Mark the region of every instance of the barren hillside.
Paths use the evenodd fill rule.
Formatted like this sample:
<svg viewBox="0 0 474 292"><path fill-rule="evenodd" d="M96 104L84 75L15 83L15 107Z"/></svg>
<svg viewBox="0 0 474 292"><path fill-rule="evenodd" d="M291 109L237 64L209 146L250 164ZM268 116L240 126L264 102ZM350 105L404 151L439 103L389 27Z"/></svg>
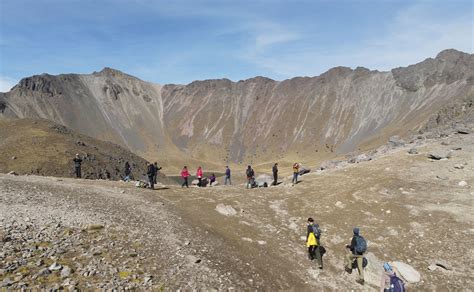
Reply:
<svg viewBox="0 0 474 292"><path fill-rule="evenodd" d="M4 121L0 120L0 173L6 173L13 171L19 174L30 174L63 177L72 177L74 173L74 166L72 160L77 152L83 160L82 167L83 178L96 179L109 179L118 180L123 177L124 165L127 160L132 167L132 173L136 179L140 179L144 176L146 167L144 159L115 144L98 140L78 133L62 125L46 120L37 120L19 119L21 120Z"/></svg>
<svg viewBox="0 0 474 292"><path fill-rule="evenodd" d="M414 65L385 72L372 71L362 68L336 67L317 77L301 77L280 81L260 77L234 82L226 79L199 81L186 85L158 85L145 82L116 70L108 68L90 75L69 74L54 76L46 74L25 78L9 92L0 95L0 118L45 118L67 126L81 133L103 140L115 142L146 158L158 159L165 165L178 169L184 164L202 163L210 167L221 166L226 163L264 163L276 160L293 161L309 157L318 160L380 145L393 134L404 135L423 126L433 115L448 104L474 95L474 55L446 49L435 57Z"/></svg>

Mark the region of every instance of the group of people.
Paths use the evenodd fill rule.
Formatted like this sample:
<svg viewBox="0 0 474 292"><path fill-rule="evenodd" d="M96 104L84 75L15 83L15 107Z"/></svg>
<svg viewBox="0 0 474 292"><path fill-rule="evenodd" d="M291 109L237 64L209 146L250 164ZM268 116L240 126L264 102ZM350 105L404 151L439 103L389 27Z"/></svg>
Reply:
<svg viewBox="0 0 474 292"><path fill-rule="evenodd" d="M162 168L158 166L157 162L152 163L146 162L146 174L148 179L147 183L149 188L154 189L154 186L157 182L158 173ZM198 181L197 185L199 188L208 184L213 185L216 181L216 176L213 172L205 181L201 165L196 170L196 177ZM246 171L247 181L246 188L251 188L258 187L255 178L255 172L249 164ZM76 177L81 179L81 170L82 160L78 154L76 154L73 160L74 164ZM129 181L133 180L131 164L127 161L124 166L123 179L125 181ZM184 166L180 174L183 180L182 187L189 187L189 177L191 176L187 166ZM224 177L224 185L232 185L231 174L231 169L226 165ZM300 172L300 167L298 163L293 164L293 176L292 183L294 184L298 183L298 176ZM276 186L278 183L278 163L275 163L272 168L273 177L273 181L272 185Z"/></svg>
<svg viewBox="0 0 474 292"><path fill-rule="evenodd" d="M213 185L216 181L216 176L213 172L207 179L207 181L204 177L203 172L201 165L197 169L196 173L196 177L198 180L197 186L199 187L203 187L207 185L208 184ZM182 187L185 187L189 188L189 181L190 174L187 166L184 166L181 172L181 176L183 180ZM225 184L227 184L228 179L230 183L230 170L228 166L226 168L226 179Z"/></svg>
<svg viewBox="0 0 474 292"><path fill-rule="evenodd" d="M147 168L147 174L149 187L150 189L154 189L154 186L157 182L158 173L162 168L158 166L157 162L152 163L146 162Z"/></svg>
<svg viewBox="0 0 474 292"><path fill-rule="evenodd" d="M353 236L350 244L346 246L347 253L346 254L344 263L346 272L351 274L354 269L358 269L358 279L355 281L363 286L365 282L364 275L364 269L368 264L367 260L364 256L367 251L367 243L364 237L362 236L359 228L356 226L353 230ZM321 231L318 224L314 220L313 218L308 218L307 223L307 228L306 245L308 249L308 258L312 261L316 259L319 269L323 269L323 256L326 252L325 248L321 245ZM405 290L404 283L395 267L386 261L383 266L384 271L382 275L381 284L381 292L404 292Z"/></svg>
<svg viewBox="0 0 474 292"><path fill-rule="evenodd" d="M347 253L345 259L345 270L350 274L354 269L358 269L358 279L355 281L364 286L364 269L367 264L367 260L364 256L367 251L367 243L363 236L361 236L359 228L355 227L353 230L353 236L350 244L346 245ZM321 231L318 224L312 218L308 218L307 223L307 228L306 245L308 249L308 257L311 261L316 259L319 269L323 269L323 256L326 252L325 248L321 245ZM400 278L395 267L389 263L383 263L384 272L381 281L381 291L386 292L405 291L404 284ZM152 163L146 162L148 182L148 187L154 189L159 172L162 168L158 166L157 162ZM247 181L246 188L252 188L256 186L255 177L255 172L249 164L246 171ZM73 159L76 177L81 179L81 170L82 160L78 153ZM125 162L123 181L129 181L133 179L132 174L132 169L129 162ZM188 180L190 176L187 166L184 166L181 172L181 176L183 180L182 187L189 187ZM196 173L196 177L198 180L198 187L205 186L202 167L198 166ZM300 172L299 163L293 164L293 175L292 184L298 183L298 176ZM276 186L278 183L278 162L272 166L273 180L272 185ZM226 166L225 172L224 185L232 184L230 167ZM206 183L212 184L216 182L216 177L213 172L207 179Z"/></svg>

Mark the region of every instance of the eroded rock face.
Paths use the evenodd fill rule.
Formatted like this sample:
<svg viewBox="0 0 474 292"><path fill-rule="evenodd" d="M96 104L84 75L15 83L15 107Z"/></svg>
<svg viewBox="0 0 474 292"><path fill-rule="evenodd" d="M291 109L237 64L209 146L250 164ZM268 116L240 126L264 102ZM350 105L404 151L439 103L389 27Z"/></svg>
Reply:
<svg viewBox="0 0 474 292"><path fill-rule="evenodd" d="M434 58L403 68L396 68L389 72L370 71L364 68L351 69L346 67L336 67L317 77L301 77L280 81L259 77L233 82L227 79L196 81L186 85L158 85L142 81L134 77L110 68L88 75L71 74L54 76L46 74L25 78L0 100L0 116L6 114L22 118L45 118L65 125L84 134L119 144L145 157L166 156L180 158L192 156L201 160L239 162L272 160L277 152L280 157L295 153L300 156L350 153L362 145L373 143L397 135L401 136L414 129L418 129L428 121L436 126L449 120L449 116L466 114L466 105L453 106L453 110L446 109L447 105L474 95L474 55L447 49Z"/></svg>

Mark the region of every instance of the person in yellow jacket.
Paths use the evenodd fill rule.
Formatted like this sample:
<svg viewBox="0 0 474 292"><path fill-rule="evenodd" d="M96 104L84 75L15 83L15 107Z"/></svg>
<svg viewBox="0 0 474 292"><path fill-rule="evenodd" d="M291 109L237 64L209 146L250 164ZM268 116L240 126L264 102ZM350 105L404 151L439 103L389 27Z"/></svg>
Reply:
<svg viewBox="0 0 474 292"><path fill-rule="evenodd" d="M319 265L319 269L323 269L322 257L321 253L320 242L320 232L318 224L314 223L314 222L313 218L308 218L307 225L307 237L306 244L308 248L308 256L311 261L315 259L317 260Z"/></svg>

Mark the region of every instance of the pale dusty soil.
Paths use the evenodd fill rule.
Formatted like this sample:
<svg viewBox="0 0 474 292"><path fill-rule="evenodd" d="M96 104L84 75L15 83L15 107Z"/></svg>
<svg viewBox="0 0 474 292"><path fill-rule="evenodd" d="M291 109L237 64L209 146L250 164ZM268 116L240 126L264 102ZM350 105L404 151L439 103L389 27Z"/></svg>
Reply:
<svg viewBox="0 0 474 292"><path fill-rule="evenodd" d="M20 224L55 234L53 229L70 228L82 244L79 248L72 244L70 253L54 255L45 262L62 261L78 269L71 276L77 283L77 287L133 287L174 289L178 288L288 290L373 290L377 288L381 262L398 260L412 265L421 275L421 282L407 285L414 290L433 290L440 291L466 289L473 286L472 261L474 174L474 135L453 134L448 137L427 142L418 148L420 154L408 155L405 147L371 161L303 176L301 183L291 187L287 178L277 187L245 190L243 186L183 189L175 187L153 191L135 188L132 184L116 182L64 179L45 177L0 175L0 216L2 233L23 230ZM369 243L370 258L365 287L355 284L356 274L346 274L343 269L344 245L349 243L353 226L358 226ZM323 229L322 243L329 250L324 259L325 269L321 271L307 259L304 242L306 218L312 216ZM24 243L13 240L2 244L2 268L21 257L22 251L11 250L12 244L29 245L26 238ZM20 281L47 287L65 282L54 274L31 281L28 274ZM426 156L430 151L446 152L455 147L460 147L449 160L431 161ZM426 267L439 258L453 266L451 271L439 269L430 272ZM92 223L104 224L106 228L96 233L80 232L83 225ZM31 276L40 268L29 264L38 261L40 253L24 260ZM93 266L99 272L93 277L79 275L85 266ZM153 285L140 286L145 275L153 275ZM0 275L0 279L14 278L19 269ZM100 255L90 255L96 245L104 251ZM67 239L57 238L52 244L59 244ZM464 164L464 169L455 169L454 164ZM467 181L467 186L458 186L459 181ZM138 256L129 256L134 251Z"/></svg>

